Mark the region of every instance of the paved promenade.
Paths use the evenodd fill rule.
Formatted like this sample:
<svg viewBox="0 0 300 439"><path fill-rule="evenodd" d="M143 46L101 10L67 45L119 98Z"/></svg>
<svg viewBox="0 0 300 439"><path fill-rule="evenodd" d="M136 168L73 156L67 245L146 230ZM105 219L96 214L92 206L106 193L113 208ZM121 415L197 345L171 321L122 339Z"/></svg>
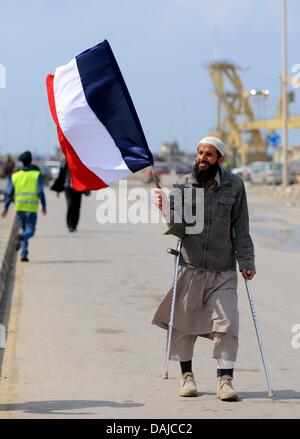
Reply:
<svg viewBox="0 0 300 439"><path fill-rule="evenodd" d="M98 224L96 220L96 210L99 205L95 194L83 200L82 214L78 232L72 235L67 231L64 218L66 207L64 197L56 198L54 193L47 192L49 216L39 218L37 234L30 244L30 264L17 263L7 343L0 385L0 418L262 418L298 418L300 413L300 350L292 347L292 326L300 323L299 269L300 265L300 205L272 197L249 194L251 224L257 255L257 275L252 284L258 315L277 399L268 401L264 375L244 284L241 278L239 282L240 334L240 347L234 384L243 399L239 403L226 403L218 401L215 396L216 381L215 362L212 358L212 342L200 339L195 346L194 371L199 391L199 398L184 399L177 396L180 376L178 363L170 362L170 380L162 380L164 361L166 332L150 324L152 315L171 283L173 272L173 259L166 252L166 248L175 244L175 238L163 236L164 225Z"/></svg>

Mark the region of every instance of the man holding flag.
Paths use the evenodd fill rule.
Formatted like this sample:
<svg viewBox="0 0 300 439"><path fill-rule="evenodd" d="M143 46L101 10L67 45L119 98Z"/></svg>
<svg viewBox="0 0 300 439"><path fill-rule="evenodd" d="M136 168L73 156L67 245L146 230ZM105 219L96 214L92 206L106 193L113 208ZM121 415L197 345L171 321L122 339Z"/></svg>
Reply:
<svg viewBox="0 0 300 439"><path fill-rule="evenodd" d="M213 357L217 360L217 375L218 379L217 398L226 401L233 401L239 399L232 385L233 374L238 348L239 317L237 303L237 284L236 261L244 279L250 280L255 276L254 251L253 244L249 232L249 219L245 188L240 178L223 169L221 164L224 160L224 144L220 139L213 137L205 137L199 143L193 173L187 177L182 189L189 188L202 188L204 192L204 227L202 233L188 234L186 225L183 220L177 223L173 221L168 202L162 190L156 188L155 204L170 220L167 234L173 234L183 241L180 259L181 269L177 284L173 328L171 342L170 359L180 361L182 379L179 395L184 397L197 396L197 390L192 370L192 360L194 344L199 335L214 341ZM172 289L163 300L151 322L167 330L169 324L172 295Z"/></svg>
<svg viewBox="0 0 300 439"><path fill-rule="evenodd" d="M187 236L184 222L177 224L170 223L168 233L178 236L182 241L181 263L183 267L178 282L178 300L175 304L175 318L171 357L179 359L183 376L180 396L196 396L197 391L192 372L192 357L195 340L199 335L211 338L215 343L214 357L218 360L218 385L217 396L222 400L236 400L237 395L232 385L233 370L238 348L238 325L236 260L245 279L252 279L255 273L253 244L249 232L248 210L244 185L240 179L226 171L220 166L224 159L224 144L219 139L208 137L199 142L194 172L187 180L187 187L202 187L204 191L204 215L205 223L203 233ZM153 158L148 146L136 112L120 70L108 42L105 41L79 55L66 65L56 69L55 75L47 76L48 97L52 115L57 127L60 144L68 162L73 188L79 191L85 191L101 189L146 167L153 165ZM153 320L155 324L167 329L170 312L170 292L160 306ZM161 210L163 192L158 188L154 202Z"/></svg>

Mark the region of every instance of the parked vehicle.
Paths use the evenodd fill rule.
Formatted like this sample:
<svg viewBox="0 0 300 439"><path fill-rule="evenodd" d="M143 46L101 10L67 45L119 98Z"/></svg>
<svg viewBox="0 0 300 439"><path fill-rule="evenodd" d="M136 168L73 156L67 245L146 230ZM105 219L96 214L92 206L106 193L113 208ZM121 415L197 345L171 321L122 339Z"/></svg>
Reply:
<svg viewBox="0 0 300 439"><path fill-rule="evenodd" d="M244 167L234 168L231 171L232 174L237 175L242 179L245 181L251 181L251 168L248 166L242 166Z"/></svg>
<svg viewBox="0 0 300 439"><path fill-rule="evenodd" d="M254 184L282 184L282 163L266 162L253 162L250 167L251 169L251 182ZM296 182L295 174L289 169L288 176L288 181L290 185Z"/></svg>
<svg viewBox="0 0 300 439"><path fill-rule="evenodd" d="M60 168L60 162L58 161L45 161L41 167L41 171L43 179L45 185L49 185L49 182L54 181L58 176Z"/></svg>
<svg viewBox="0 0 300 439"><path fill-rule="evenodd" d="M5 183L4 181L1 177L0 182L0 201L4 201L5 199L6 194L5 191L5 187L4 189ZM2 160L0 160L0 169L2 169Z"/></svg>
<svg viewBox="0 0 300 439"><path fill-rule="evenodd" d="M171 162L173 163L165 162L156 162L155 165L155 170L158 177L159 178L163 175L172 174L170 173L177 175L184 175L188 174L193 171L192 170L192 165L186 163L180 162ZM152 183L153 181L153 176L151 167L149 167L144 170L144 174L143 181L146 183Z"/></svg>
<svg viewBox="0 0 300 439"><path fill-rule="evenodd" d="M289 163L289 167L290 171L294 174L295 177L297 182L300 183L300 160L294 160Z"/></svg>
<svg viewBox="0 0 300 439"><path fill-rule="evenodd" d="M167 165L159 163L158 163L156 164L155 165L155 171L158 177L158 178L162 175L168 174L171 172L170 171ZM152 169L153 168L149 167L144 170L143 179L144 183L151 183L154 181L153 176Z"/></svg>
<svg viewBox="0 0 300 439"><path fill-rule="evenodd" d="M289 168L291 172L292 172L296 175L300 175L300 160L292 160L289 164Z"/></svg>

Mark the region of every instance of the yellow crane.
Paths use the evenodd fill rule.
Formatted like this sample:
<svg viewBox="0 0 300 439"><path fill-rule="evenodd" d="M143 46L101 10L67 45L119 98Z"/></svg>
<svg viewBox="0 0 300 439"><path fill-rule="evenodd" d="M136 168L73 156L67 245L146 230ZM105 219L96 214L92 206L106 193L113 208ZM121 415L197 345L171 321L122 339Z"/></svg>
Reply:
<svg viewBox="0 0 300 439"><path fill-rule="evenodd" d="M281 129L282 127L281 111L282 103L280 99L276 115L273 119L258 120L253 122L254 123L249 123L239 124L240 129L248 129L248 128L252 129L254 128L259 129L263 129L265 128L271 131L271 132L277 129ZM288 128L300 128L300 116L288 116ZM295 86L300 87L300 81L292 77L287 77L287 81ZM292 103L294 99L294 92L290 91L288 94L288 103Z"/></svg>
<svg viewBox="0 0 300 439"><path fill-rule="evenodd" d="M217 98L217 131L213 133L222 138L226 143L228 148L227 152L229 160L236 166L245 165L254 160L267 160L267 144L261 133L261 129L267 129L271 132L282 127L281 112L281 102L275 118L260 120L256 120L250 102L251 93L245 89L241 80L237 72L239 68L235 65L227 62L220 61L209 64L209 70L215 89L214 93ZM300 128L300 116L291 116L287 119L289 128ZM288 78L288 81L295 85L295 78Z"/></svg>

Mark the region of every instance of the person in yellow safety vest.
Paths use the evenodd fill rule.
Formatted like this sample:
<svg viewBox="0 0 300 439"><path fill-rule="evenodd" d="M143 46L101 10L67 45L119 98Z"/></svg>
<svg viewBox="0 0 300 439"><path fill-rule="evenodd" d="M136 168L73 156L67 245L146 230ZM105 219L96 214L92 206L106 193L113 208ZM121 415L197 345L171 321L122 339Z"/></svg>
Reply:
<svg viewBox="0 0 300 439"><path fill-rule="evenodd" d="M28 240L34 236L36 226L39 201L41 201L43 215L47 214L46 206L46 202L41 174L39 168L32 164L32 155L30 151L26 151L19 156L18 160L22 162L24 167L12 174L12 179L6 199L4 209L2 213L2 217L6 217L10 203L14 200L15 204L15 208L20 227L23 231L16 236L15 246L17 251L21 248L21 262L28 262Z"/></svg>

